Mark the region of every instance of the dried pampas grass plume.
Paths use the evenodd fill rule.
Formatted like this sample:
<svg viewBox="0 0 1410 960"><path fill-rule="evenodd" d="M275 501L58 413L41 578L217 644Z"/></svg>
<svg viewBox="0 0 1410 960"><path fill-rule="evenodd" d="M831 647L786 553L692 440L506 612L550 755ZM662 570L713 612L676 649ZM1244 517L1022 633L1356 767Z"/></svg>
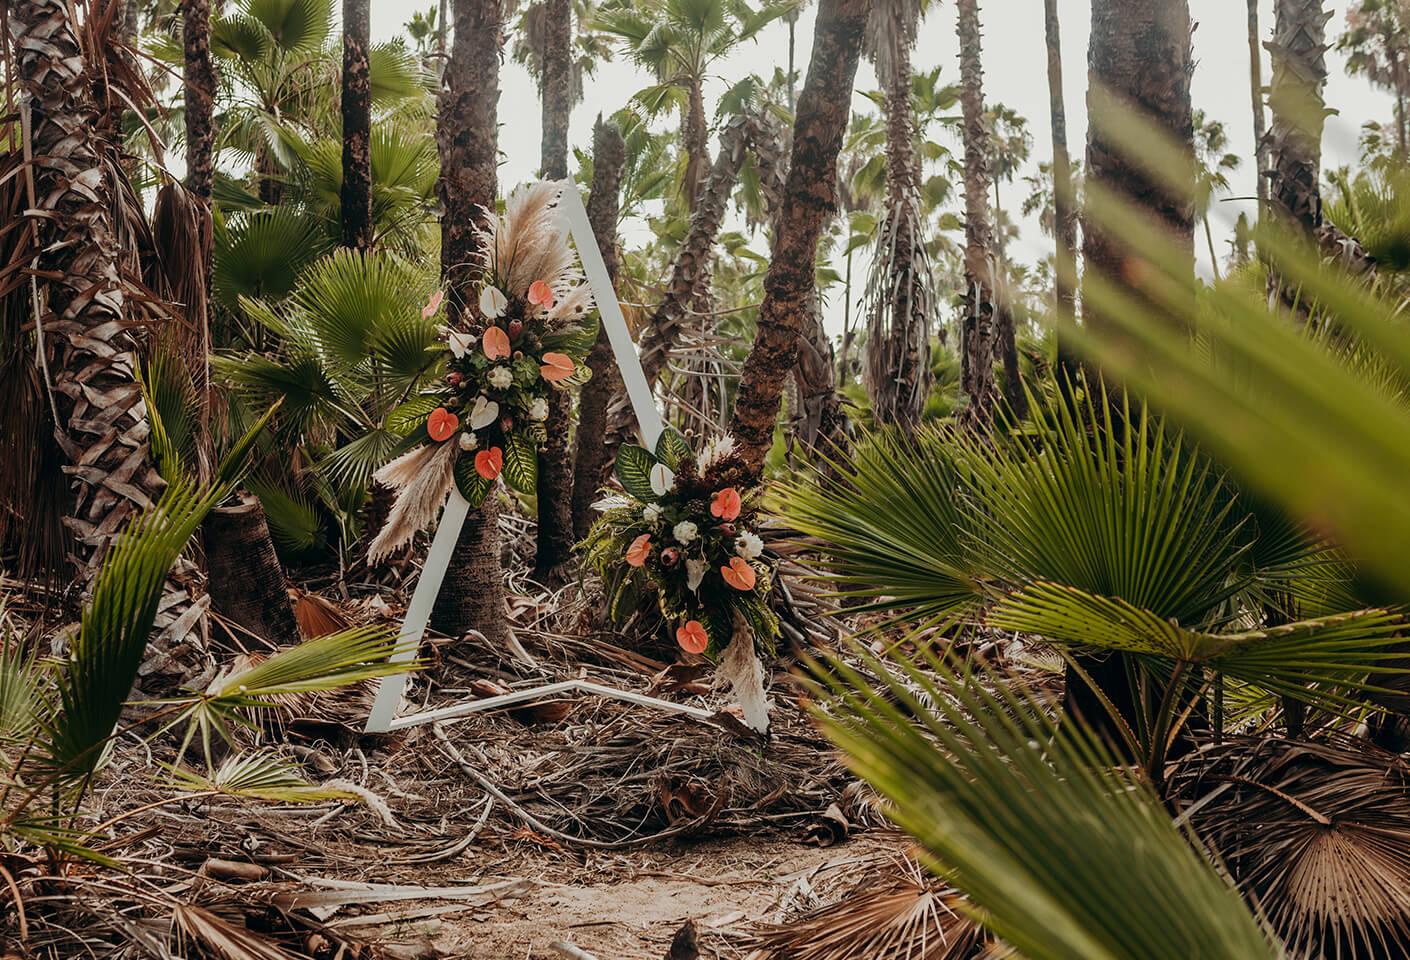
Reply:
<svg viewBox="0 0 1410 960"><path fill-rule="evenodd" d="M487 269L500 283L505 293L511 296L524 297L532 283L542 279L560 292L573 279L575 258L556 204L562 188L557 182L540 181L518 187L507 197L503 216L488 211L484 227L477 231L483 249L489 251Z"/></svg>
<svg viewBox="0 0 1410 960"><path fill-rule="evenodd" d="M384 558L407 542L433 519L450 494L454 480L453 470L459 447L453 443L443 443L435 446L422 446L400 457L378 470L374 476L380 482L401 492L385 524L369 548L369 560L374 563Z"/></svg>

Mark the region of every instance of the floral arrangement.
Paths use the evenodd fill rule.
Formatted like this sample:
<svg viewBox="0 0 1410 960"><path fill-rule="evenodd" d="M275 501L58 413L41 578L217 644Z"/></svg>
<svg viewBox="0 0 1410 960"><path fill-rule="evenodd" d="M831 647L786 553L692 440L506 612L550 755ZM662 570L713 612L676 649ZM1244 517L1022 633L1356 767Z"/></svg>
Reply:
<svg viewBox="0 0 1410 960"><path fill-rule="evenodd" d="M398 498L383 528L368 551L374 561L398 548L434 517L455 484L474 508L482 504L501 476L515 489L531 494L537 487L537 449L545 441L550 392L582 385L591 374L584 361L596 335L596 322L588 323L594 305L590 287L583 280L556 206L560 186L540 181L518 188L507 198L503 215L487 210L485 224L477 230L484 261L477 313L466 309L459 322L441 327L445 372L442 383L396 408L388 417L389 429L406 434L403 453L373 474L378 481L398 491ZM438 291L422 311L427 320L439 312L444 295Z"/></svg>
<svg viewBox="0 0 1410 960"><path fill-rule="evenodd" d="M585 542L587 563L603 578L610 616L619 624L652 607L674 630L675 639L683 649L719 659L745 626L759 650L770 655L780 627L767 602L774 570L762 556L763 543L757 534L754 471L735 451L733 438L714 439L696 458L682 435L669 429L662 434L654 453L634 444L621 446L614 471L624 493L608 495L596 505L603 513Z"/></svg>

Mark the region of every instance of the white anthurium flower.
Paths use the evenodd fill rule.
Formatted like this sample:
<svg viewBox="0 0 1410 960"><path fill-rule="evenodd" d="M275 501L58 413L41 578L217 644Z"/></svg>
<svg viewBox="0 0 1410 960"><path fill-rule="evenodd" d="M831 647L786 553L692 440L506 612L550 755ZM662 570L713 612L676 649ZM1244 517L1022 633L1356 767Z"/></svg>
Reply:
<svg viewBox="0 0 1410 960"><path fill-rule="evenodd" d="M654 524L660 519L662 512L661 508L655 504L649 504L644 507L642 514L643 518L646 522Z"/></svg>
<svg viewBox="0 0 1410 960"><path fill-rule="evenodd" d="M698 533L698 528L695 523L687 520L677 523L673 529L673 536L676 541L684 545L688 544L695 539Z"/></svg>
<svg viewBox="0 0 1410 960"><path fill-rule="evenodd" d="M491 386L496 389L505 389L509 387L513 381L513 376L509 368L502 366L496 366L490 370L486 378Z"/></svg>
<svg viewBox="0 0 1410 960"><path fill-rule="evenodd" d="M650 470L650 482L651 488L656 495L662 496L669 492L674 486L675 476L672 470L664 464L658 462Z"/></svg>
<svg viewBox="0 0 1410 960"><path fill-rule="evenodd" d="M758 536L751 532L746 530L736 537L734 543L736 554L746 560L752 560L760 556L763 550L763 542Z"/></svg>
<svg viewBox="0 0 1410 960"><path fill-rule="evenodd" d="M531 420L538 421L542 421L546 420L549 412L547 400L541 397L535 397L529 405L528 415Z"/></svg>
<svg viewBox="0 0 1410 960"><path fill-rule="evenodd" d="M471 411L469 424L472 430L481 429L493 423L499 417L499 406L497 402L488 399L485 395L481 394L477 399Z"/></svg>
<svg viewBox="0 0 1410 960"><path fill-rule="evenodd" d="M687 559L686 565L688 580L688 587L692 592L697 591L704 577L706 567L704 561L700 559Z"/></svg>
<svg viewBox="0 0 1410 960"><path fill-rule="evenodd" d="M478 338L473 334L447 329L445 329L445 336L449 348L455 358L462 358L475 343Z"/></svg>
<svg viewBox="0 0 1410 960"><path fill-rule="evenodd" d="M474 433L469 431L460 433L458 444L462 451L470 451L478 448L478 439Z"/></svg>
<svg viewBox="0 0 1410 960"><path fill-rule="evenodd" d="M505 294L496 287L487 284L482 290L479 300L480 312L488 319L496 319L503 315L508 305L508 300Z"/></svg>

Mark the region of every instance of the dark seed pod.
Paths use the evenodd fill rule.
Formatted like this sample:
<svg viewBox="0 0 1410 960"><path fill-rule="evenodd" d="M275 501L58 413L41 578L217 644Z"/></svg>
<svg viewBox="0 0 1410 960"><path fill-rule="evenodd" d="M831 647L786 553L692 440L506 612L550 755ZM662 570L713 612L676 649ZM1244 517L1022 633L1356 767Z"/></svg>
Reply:
<svg viewBox="0 0 1410 960"><path fill-rule="evenodd" d="M458 372L452 372L447 374L446 379L447 384L453 388L458 387L464 379L462 374Z"/></svg>
<svg viewBox="0 0 1410 960"><path fill-rule="evenodd" d="M516 341L522 333L523 329L523 322L518 319L511 319L507 326L507 331L511 342Z"/></svg>
<svg viewBox="0 0 1410 960"><path fill-rule="evenodd" d="M730 522L726 522L719 525L717 529L723 536L733 536L736 534L737 530L736 524Z"/></svg>
<svg viewBox="0 0 1410 960"><path fill-rule="evenodd" d="M668 547L661 551L660 555L660 559L663 565L670 568L679 562L680 556L679 552L676 548Z"/></svg>

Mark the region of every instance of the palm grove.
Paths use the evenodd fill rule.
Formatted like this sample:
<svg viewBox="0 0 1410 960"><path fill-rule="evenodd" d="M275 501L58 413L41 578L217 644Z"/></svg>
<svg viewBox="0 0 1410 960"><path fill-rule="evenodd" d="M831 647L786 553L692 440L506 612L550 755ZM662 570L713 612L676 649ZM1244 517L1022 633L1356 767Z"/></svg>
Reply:
<svg viewBox="0 0 1410 960"><path fill-rule="evenodd" d="M300 640L285 577L397 578L424 552L425 536L388 560L368 553L396 498L377 478L417 430L407 403L444 380L441 319L484 320L485 233L514 184L500 182L501 59L523 62L536 82L541 110L540 177L579 187L657 402L690 440L727 432L786 536L802 534L859 619L897 646L815 672L820 722L975 912L951 956L982 956L995 938L1029 957L1391 956L1410 938L1410 800L1402 764L1400 612L1410 517L1398 492L1410 446L1410 345L1400 315L1410 263L1405 101L1410 89L1410 7L1396 0L1358 0L1338 25L1319 0L1276 0L1271 25L1248 0L1250 125L1236 131L1191 104L1191 21L1185 0L1092 0L1085 152L1070 156L1056 0L1022 10L1046 26L1052 143L1035 144L1023 116L984 95L995 39L976 0L826 0L759 5L711 0L452 1L415 16L395 42L373 42L368 0L181 1L9 0L1 410L0 538L7 567L86 619L55 680L63 710L44 727L62 786L87 782L130 682L73 732L101 651L153 693L209 681L223 653L204 622L207 609L278 645ZM497 490L468 515L431 620L441 633L512 644L506 571L553 590L576 580L597 500L637 428L604 330L584 346L582 389L547 393L532 492ZM1394 114L1365 128L1356 168L1321 168L1327 51L1335 44L1354 74L1393 94ZM1066 699L1056 711L1017 681L947 656L992 635L1026 638L1062 656ZM570 143L570 120L596 65L613 57L638 66L644 89L596 119L590 143ZM332 687L376 675L389 644L356 632L334 636L307 682ZM1237 168L1257 170L1258 212L1221 251L1209 221ZM928 73L912 65L919 24L953 17L959 60ZM260 674L190 705L194 724L282 689ZM724 77L762 35L787 30L787 67ZM1042 224L1053 254L1027 265L1012 252L1022 218ZM852 95L863 59L878 79L859 112ZM795 51L795 23L815 17L811 53ZM142 597L119 597L129 566L145 571ZM1195 244L1206 247L1214 282L1196 278ZM624 244L617 228L630 219L650 237ZM11 713L4 748L29 734ZM503 531L533 527L532 541L506 544ZM1118 863L1127 877L1119 894L1103 880Z"/></svg>

